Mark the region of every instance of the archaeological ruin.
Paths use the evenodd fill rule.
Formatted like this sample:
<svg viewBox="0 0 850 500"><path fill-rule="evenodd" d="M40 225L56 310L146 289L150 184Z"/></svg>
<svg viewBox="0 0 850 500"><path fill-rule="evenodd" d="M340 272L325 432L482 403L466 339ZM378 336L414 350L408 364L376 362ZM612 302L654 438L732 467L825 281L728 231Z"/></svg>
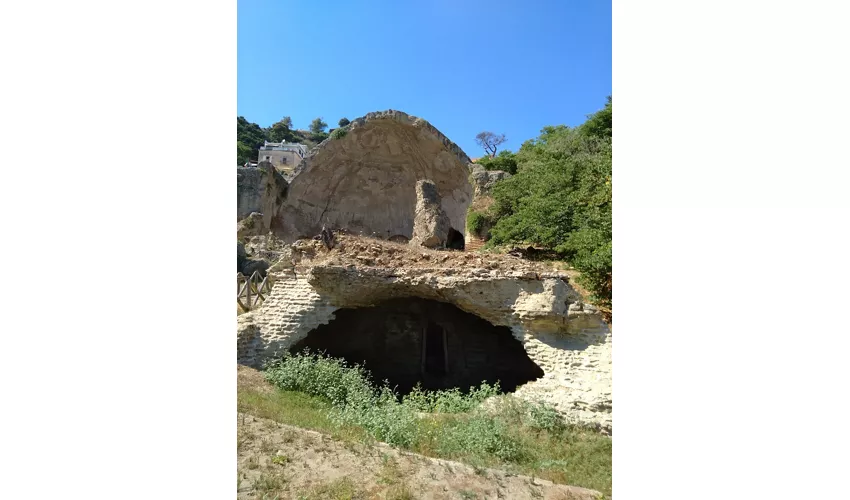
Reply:
<svg viewBox="0 0 850 500"><path fill-rule="evenodd" d="M609 433L612 429L611 363L612 335L599 310L585 301L569 272L511 255L472 251L482 243L465 227L469 205L485 202L492 185L509 174L486 171L470 162L466 154L427 121L393 110L369 114L352 122L310 151L292 172L284 176L269 164L238 169L238 229L240 267L252 259L266 259L273 286L260 307L237 317L237 363L260 369L267 360L306 348L365 365L377 380L387 380L402 393L419 384L428 389L461 388L499 381L501 389L518 397L550 404L571 421L591 425ZM324 228L335 233L331 242L317 238Z"/></svg>

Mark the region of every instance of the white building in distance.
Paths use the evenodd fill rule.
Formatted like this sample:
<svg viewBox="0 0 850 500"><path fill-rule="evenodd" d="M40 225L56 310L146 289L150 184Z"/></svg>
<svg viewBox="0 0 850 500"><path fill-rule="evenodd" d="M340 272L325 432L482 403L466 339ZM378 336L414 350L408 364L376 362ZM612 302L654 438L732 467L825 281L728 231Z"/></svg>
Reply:
<svg viewBox="0 0 850 500"><path fill-rule="evenodd" d="M259 149L258 162L269 161L278 170L286 172L291 172L304 157L308 151L306 146L296 143L288 143L284 142L278 143L274 143L266 141Z"/></svg>

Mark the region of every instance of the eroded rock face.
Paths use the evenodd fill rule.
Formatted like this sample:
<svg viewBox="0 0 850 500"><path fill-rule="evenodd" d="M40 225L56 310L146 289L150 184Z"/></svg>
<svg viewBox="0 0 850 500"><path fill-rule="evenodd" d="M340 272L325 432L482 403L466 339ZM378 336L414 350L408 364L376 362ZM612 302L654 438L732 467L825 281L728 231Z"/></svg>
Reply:
<svg viewBox="0 0 850 500"><path fill-rule="evenodd" d="M261 276L265 276L266 272L270 265L269 261L261 259L253 259L248 257L245 246L241 242L237 242L237 272L241 273L245 276L251 276L255 271L259 272Z"/></svg>
<svg viewBox="0 0 850 500"><path fill-rule="evenodd" d="M264 234L263 214L256 212L252 212L245 218L237 222L237 240L241 241L254 236L260 236Z"/></svg>
<svg viewBox="0 0 850 500"><path fill-rule="evenodd" d="M470 163L468 167L470 171L470 179L474 187L474 196L490 196L492 188L498 181L511 177L511 175L507 172L497 170L489 171L480 165Z"/></svg>
<svg viewBox="0 0 850 500"><path fill-rule="evenodd" d="M413 234L409 244L433 248L441 248L445 246L451 226L449 218L442 209L440 195L435 184L429 180L421 180L416 183L416 201Z"/></svg>
<svg viewBox="0 0 850 500"><path fill-rule="evenodd" d="M319 233L323 225L335 229L344 229L354 234L374 235L384 239L403 237L409 239L413 236L415 212L417 201L416 182L427 179L433 182L441 196L440 205L453 228L463 231L467 209L474 193L466 166L469 160L465 153L426 121L397 111L368 114L351 122L343 137L329 138L314 149L297 167L291 179L286 203L280 213L281 226L274 232L288 242L311 237Z"/></svg>
<svg viewBox="0 0 850 500"><path fill-rule="evenodd" d="M289 186L283 175L276 171L270 162L262 162L256 167L237 167L237 221L241 221L253 213L263 214L259 220L262 224L252 226L252 230L257 234L264 234L279 225L279 213L287 197Z"/></svg>

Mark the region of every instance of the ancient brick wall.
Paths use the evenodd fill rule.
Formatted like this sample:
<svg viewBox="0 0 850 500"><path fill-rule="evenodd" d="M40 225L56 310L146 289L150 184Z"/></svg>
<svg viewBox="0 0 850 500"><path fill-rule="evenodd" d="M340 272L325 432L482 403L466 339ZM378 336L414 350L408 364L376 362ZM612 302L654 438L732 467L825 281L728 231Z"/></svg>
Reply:
<svg viewBox="0 0 850 500"><path fill-rule="evenodd" d="M458 271L426 269L359 269L351 267L315 267L279 277L269 297L259 310L239 317L238 337L239 363L259 367L264 360L279 355L303 339L318 326L330 322L338 308L368 307L395 298L417 297L449 303L494 325L507 327L524 348L529 358L544 371L542 378L519 387L515 394L524 399L546 401L572 421L596 426L611 431L611 333L596 309L581 302L580 297L563 279L527 273L472 269ZM477 346L474 341L467 347L449 346L470 353L465 358L475 364ZM417 353L399 355L398 363L412 363Z"/></svg>

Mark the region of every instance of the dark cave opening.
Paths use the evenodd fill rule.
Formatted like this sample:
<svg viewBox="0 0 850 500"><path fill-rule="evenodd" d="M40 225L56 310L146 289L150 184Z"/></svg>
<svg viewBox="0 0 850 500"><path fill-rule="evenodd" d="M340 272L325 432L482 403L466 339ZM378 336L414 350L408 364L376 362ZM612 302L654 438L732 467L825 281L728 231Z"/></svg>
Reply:
<svg viewBox="0 0 850 500"><path fill-rule="evenodd" d="M453 305L419 298L403 298L390 300L374 307L336 310L334 319L310 332L307 337L292 347L291 352L298 352L305 348L323 352L330 356L365 365L377 383L386 380L402 394L406 394L418 383L430 390L457 388L464 392L485 381L491 384L499 381L502 392L514 392L521 384L543 377L543 371L530 359L519 341L514 338L509 328L494 325L479 317L461 310Z"/></svg>
<svg viewBox="0 0 850 500"><path fill-rule="evenodd" d="M465 249L465 240L463 234L453 228L450 228L447 237L446 247L450 249L463 250Z"/></svg>

